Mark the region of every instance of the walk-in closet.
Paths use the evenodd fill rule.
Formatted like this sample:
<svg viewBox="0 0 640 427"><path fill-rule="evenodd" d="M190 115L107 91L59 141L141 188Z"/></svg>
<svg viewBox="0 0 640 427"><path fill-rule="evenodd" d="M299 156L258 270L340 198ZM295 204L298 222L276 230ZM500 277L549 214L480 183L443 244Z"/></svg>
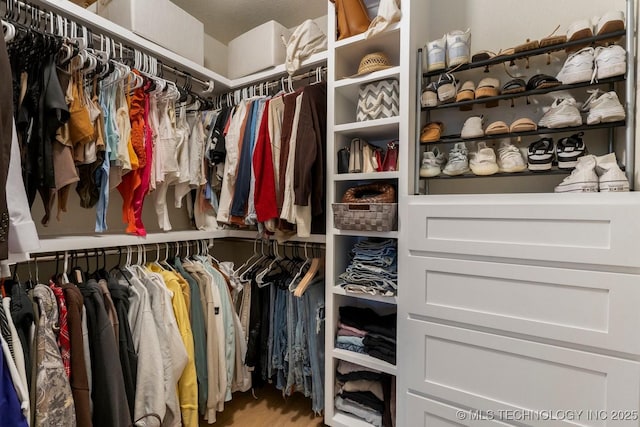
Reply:
<svg viewBox="0 0 640 427"><path fill-rule="evenodd" d="M0 189L0 384L0 427L244 426L257 427L633 426L640 426L640 240L637 160L638 0L281 0L276 2L184 0L0 0Z"/></svg>

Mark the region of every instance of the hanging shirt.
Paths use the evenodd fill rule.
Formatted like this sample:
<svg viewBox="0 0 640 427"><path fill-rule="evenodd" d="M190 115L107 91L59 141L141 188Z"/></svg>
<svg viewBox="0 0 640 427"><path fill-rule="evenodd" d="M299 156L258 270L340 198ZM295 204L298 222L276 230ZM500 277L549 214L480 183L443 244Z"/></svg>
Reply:
<svg viewBox="0 0 640 427"><path fill-rule="evenodd" d="M3 422L10 426L21 427L27 427L28 425L27 420L23 412L10 374L6 356L0 350L0 412L2 415Z"/></svg>
<svg viewBox="0 0 640 427"><path fill-rule="evenodd" d="M35 408L34 427L76 424L76 418L74 404L70 386L59 352L55 334L58 321L58 309L53 291L45 285L39 284L34 288L33 294L40 310L40 315L36 335L36 364L37 368L36 387L36 403Z"/></svg>

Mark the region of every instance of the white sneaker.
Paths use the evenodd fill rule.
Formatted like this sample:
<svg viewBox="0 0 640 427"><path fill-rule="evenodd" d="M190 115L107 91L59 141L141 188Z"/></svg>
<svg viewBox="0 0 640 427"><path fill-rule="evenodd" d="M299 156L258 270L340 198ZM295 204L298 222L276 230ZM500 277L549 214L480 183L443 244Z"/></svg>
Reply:
<svg viewBox="0 0 640 427"><path fill-rule="evenodd" d="M474 116L467 119L464 124L461 133L461 137L465 139L478 138L484 136L483 123L483 116Z"/></svg>
<svg viewBox="0 0 640 427"><path fill-rule="evenodd" d="M616 92L612 91L604 93L598 90L589 91L593 95L584 103L583 110L588 111L587 122L588 125L620 121L624 120L626 116L625 111L619 100Z"/></svg>
<svg viewBox="0 0 640 427"><path fill-rule="evenodd" d="M571 84L591 81L594 73L594 58L595 52L593 48L589 47L580 50L570 55L565 62L562 68L555 78L564 84Z"/></svg>
<svg viewBox="0 0 640 427"><path fill-rule="evenodd" d="M448 161L445 167L442 171L445 175L451 176L455 176L463 174L469 172L468 151L465 142L460 142L455 144L453 148L449 151Z"/></svg>
<svg viewBox="0 0 640 427"><path fill-rule="evenodd" d="M575 99L571 97L556 99L540 120L538 124L541 127L552 128L550 129L577 126L582 125L582 119L576 103Z"/></svg>
<svg viewBox="0 0 640 427"><path fill-rule="evenodd" d="M421 166L419 173L421 177L434 177L440 174L442 166L444 165L446 160L444 153L440 152L438 148L434 147L432 151L427 151L423 153L423 156Z"/></svg>
<svg viewBox="0 0 640 427"><path fill-rule="evenodd" d="M469 28L465 32L458 30L446 34L447 46L447 66L452 67L468 63L470 60L470 55L471 33Z"/></svg>
<svg viewBox="0 0 640 427"><path fill-rule="evenodd" d="M571 174L567 177L557 186L556 186L554 191L559 193L570 192L598 192L598 177L595 171L596 163L596 157L593 155L585 155L587 156L580 157L575 168Z"/></svg>
<svg viewBox="0 0 640 427"><path fill-rule="evenodd" d="M603 79L616 76L623 75L626 73L626 50L622 47L618 45L613 45L606 47L598 47L595 49L594 58L595 69L593 74L596 79Z"/></svg>
<svg viewBox="0 0 640 427"><path fill-rule="evenodd" d="M527 169L527 165L520 150L516 146L512 144L510 139L507 138L502 140L498 149L498 155L497 164L500 172L512 173L517 172L521 172Z"/></svg>
<svg viewBox="0 0 640 427"><path fill-rule="evenodd" d="M441 39L434 40L430 42L428 42L426 47L427 53L427 68L429 72L434 71L441 70L446 67L446 44L447 38L445 34Z"/></svg>
<svg viewBox="0 0 640 427"><path fill-rule="evenodd" d="M567 33L567 41L573 41L593 36L593 30L591 22L586 19L573 22L568 28Z"/></svg>
<svg viewBox="0 0 640 427"><path fill-rule="evenodd" d="M617 163L615 153L610 153L596 158L596 166L595 170L599 177L599 192L629 192L629 183L626 175L620 168Z"/></svg>
<svg viewBox="0 0 640 427"><path fill-rule="evenodd" d="M486 142L480 141L477 145L477 151L470 153L469 165L472 172L476 175L483 176L492 175L498 172L499 169L497 164L495 151L491 148L486 146Z"/></svg>

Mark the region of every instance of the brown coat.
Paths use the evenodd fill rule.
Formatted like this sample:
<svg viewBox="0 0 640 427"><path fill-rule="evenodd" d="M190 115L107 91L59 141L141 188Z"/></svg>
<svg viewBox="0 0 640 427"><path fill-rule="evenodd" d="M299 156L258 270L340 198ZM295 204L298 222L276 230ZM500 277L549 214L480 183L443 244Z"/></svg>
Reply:
<svg viewBox="0 0 640 427"><path fill-rule="evenodd" d="M70 383L75 406L77 425L84 427L92 427L92 422L90 408L90 398L87 371L85 363L82 324L83 297L80 291L75 285L69 284L62 285L65 296L67 307L67 318L71 347L71 372Z"/></svg>

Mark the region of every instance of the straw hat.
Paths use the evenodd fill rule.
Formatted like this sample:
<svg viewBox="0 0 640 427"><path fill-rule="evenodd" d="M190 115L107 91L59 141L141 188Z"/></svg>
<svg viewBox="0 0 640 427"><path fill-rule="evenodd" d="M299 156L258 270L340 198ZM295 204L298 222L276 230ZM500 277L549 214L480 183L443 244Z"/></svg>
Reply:
<svg viewBox="0 0 640 427"><path fill-rule="evenodd" d="M365 55L361 60L358 68L358 72L354 75L350 77L360 76L366 74L376 71L386 69L392 67L389 59L384 53L380 52L376 52Z"/></svg>

